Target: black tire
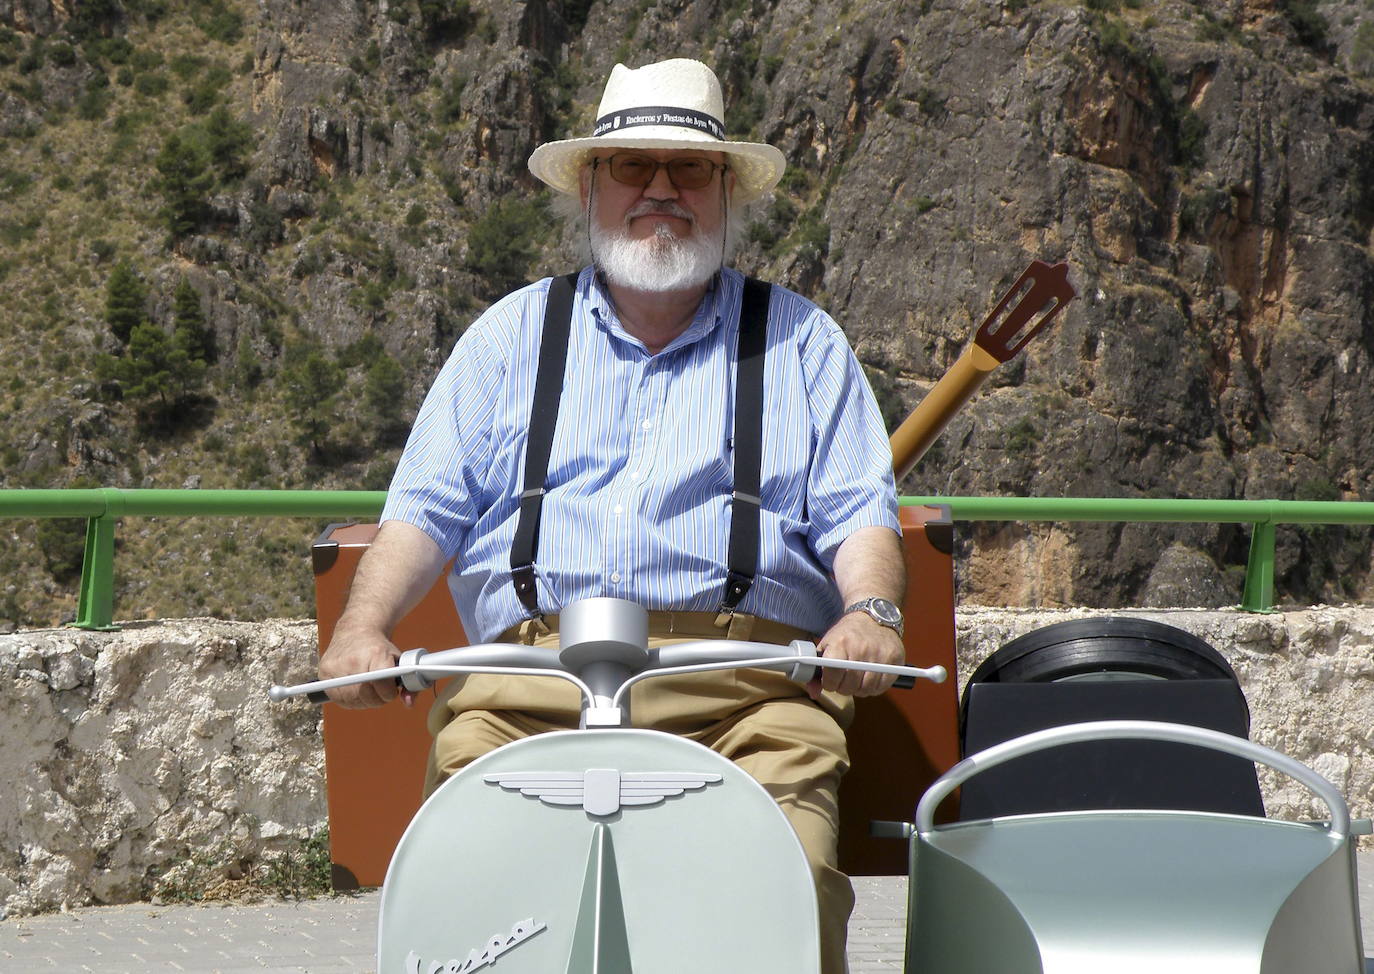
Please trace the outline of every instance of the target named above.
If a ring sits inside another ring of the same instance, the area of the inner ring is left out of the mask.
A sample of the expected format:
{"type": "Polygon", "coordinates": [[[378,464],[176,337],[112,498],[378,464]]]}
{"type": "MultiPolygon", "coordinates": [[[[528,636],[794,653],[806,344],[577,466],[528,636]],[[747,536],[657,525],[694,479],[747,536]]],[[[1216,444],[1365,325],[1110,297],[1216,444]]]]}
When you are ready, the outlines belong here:
{"type": "Polygon", "coordinates": [[[1125,617],[1101,617],[1056,623],[1025,634],[1009,642],[985,659],[974,671],[960,701],[959,738],[962,753],[966,737],[969,689],[973,684],[986,682],[1037,683],[1093,679],[1226,680],[1238,683],[1235,672],[1223,656],[1203,640],[1183,630],[1156,621],[1125,617]]]}
{"type": "Polygon", "coordinates": [[[1201,639],[1182,630],[1152,620],[1118,617],[1066,621],[1035,630],[1007,643],[978,665],[969,682],[1046,682],[1113,674],[1160,679],[1237,679],[1234,671],[1221,654],[1201,639]]]}

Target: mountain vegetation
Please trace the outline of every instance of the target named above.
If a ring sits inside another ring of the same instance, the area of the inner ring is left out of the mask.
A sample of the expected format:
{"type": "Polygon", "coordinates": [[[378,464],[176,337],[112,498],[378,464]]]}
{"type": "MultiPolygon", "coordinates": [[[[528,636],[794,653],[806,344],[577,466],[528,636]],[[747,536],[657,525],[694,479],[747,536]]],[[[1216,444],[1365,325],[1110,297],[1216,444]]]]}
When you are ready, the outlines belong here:
{"type": "MultiPolygon", "coordinates": [[[[779,145],[791,166],[780,189],[752,211],[739,265],[817,299],[844,325],[892,423],[918,402],[1029,259],[1067,260],[1081,297],[953,426],[903,486],[904,493],[1374,499],[1374,0],[344,0],[0,0],[0,487],[384,488],[420,399],[458,334],[489,301],[522,282],[577,265],[579,245],[523,165],[535,144],[588,131],[609,67],[684,54],[709,61],[723,78],[730,132],[779,145]]],[[[988,525],[960,531],[963,597],[1003,604],[1224,604],[1237,600],[1247,529],[1229,525],[988,525]]],[[[120,524],[116,603],[121,618],[210,614],[245,619],[313,613],[308,544],[323,525],[265,519],[129,519],[120,524]]],[[[82,523],[6,521],[0,564],[0,624],[53,625],[73,615],[82,523]]],[[[1371,585],[1367,529],[1280,529],[1279,590],[1297,601],[1365,598],[1371,585]]]]}

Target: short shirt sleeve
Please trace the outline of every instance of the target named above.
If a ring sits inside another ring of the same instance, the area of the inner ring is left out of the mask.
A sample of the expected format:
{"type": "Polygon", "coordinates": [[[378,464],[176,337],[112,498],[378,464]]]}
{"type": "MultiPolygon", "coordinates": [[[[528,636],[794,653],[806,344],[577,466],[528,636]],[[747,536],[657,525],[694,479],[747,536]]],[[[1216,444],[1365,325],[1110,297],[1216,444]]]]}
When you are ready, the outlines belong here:
{"type": "Polygon", "coordinates": [[[838,324],[818,309],[819,321],[804,353],[803,368],[807,377],[809,410],[814,440],[813,460],[807,484],[811,547],[828,571],[832,569],[836,550],[849,535],[864,527],[881,526],[900,532],[891,450],[878,406],[860,365],[838,324]]]}
{"type": "Polygon", "coordinates": [[[489,501],[482,496],[483,472],[492,456],[491,432],[506,363],[494,353],[480,319],[461,337],[423,402],[389,488],[382,519],[406,522],[424,531],[442,550],[446,558],[453,558],[465,545],[469,531],[489,501]]]}

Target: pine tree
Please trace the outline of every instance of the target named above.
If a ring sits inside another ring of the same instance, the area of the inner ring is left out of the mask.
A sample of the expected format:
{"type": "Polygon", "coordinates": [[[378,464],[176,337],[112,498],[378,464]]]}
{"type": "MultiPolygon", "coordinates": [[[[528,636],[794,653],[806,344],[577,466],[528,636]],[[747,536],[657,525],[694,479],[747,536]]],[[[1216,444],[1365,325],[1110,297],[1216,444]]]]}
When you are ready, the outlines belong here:
{"type": "Polygon", "coordinates": [[[302,445],[308,446],[318,458],[325,452],[329,431],[338,422],[337,404],[339,392],[344,382],[344,371],[317,349],[311,349],[282,371],[281,380],[284,387],[284,399],[288,414],[299,435],[302,445]]]}
{"type": "Polygon", "coordinates": [[[211,112],[202,125],[206,149],[216,170],[223,181],[232,183],[242,178],[248,172],[248,162],[244,155],[253,149],[253,130],[250,125],[235,118],[226,106],[220,105],[211,112]]]}
{"type": "Polygon", "coordinates": [[[367,421],[379,439],[388,443],[405,432],[406,426],[403,414],[403,404],[405,400],[405,375],[401,366],[383,350],[368,368],[364,379],[363,404],[367,421]]]}
{"type": "Polygon", "coordinates": [[[122,345],[127,345],[134,329],[137,325],[146,321],[146,309],[147,289],[128,261],[119,262],[114,268],[107,283],[105,310],[105,318],[112,332],[122,345]]]}
{"type": "Polygon", "coordinates": [[[173,336],[176,344],[185,351],[190,359],[205,362],[214,362],[217,353],[213,332],[207,328],[199,294],[184,275],[173,293],[174,331],[173,336]]]}
{"type": "Polygon", "coordinates": [[[134,405],[140,424],[146,427],[172,425],[179,409],[202,390],[206,371],[205,361],[191,357],[181,345],[156,325],[145,322],[134,327],[125,357],[114,360],[110,367],[112,375],[120,384],[125,400],[134,405]]]}
{"type": "Polygon", "coordinates": [[[212,176],[208,169],[207,153],[195,140],[174,131],[167,139],[153,162],[160,175],[158,185],[165,202],[159,213],[174,237],[182,237],[197,228],[204,218],[206,210],[206,196],[211,186],[212,176]]]}

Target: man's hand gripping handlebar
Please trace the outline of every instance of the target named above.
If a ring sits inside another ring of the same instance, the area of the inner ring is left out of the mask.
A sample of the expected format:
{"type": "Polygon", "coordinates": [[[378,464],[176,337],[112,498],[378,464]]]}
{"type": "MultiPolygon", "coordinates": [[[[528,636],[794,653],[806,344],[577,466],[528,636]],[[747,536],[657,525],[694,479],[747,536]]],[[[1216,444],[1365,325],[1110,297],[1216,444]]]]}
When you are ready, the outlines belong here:
{"type": "Polygon", "coordinates": [[[643,680],[665,675],[753,667],[781,671],[796,683],[807,685],[821,667],[881,672],[898,675],[897,686],[911,687],[917,678],[942,683],[947,675],[943,666],[925,668],[831,659],[818,656],[813,642],[795,641],[786,646],[730,640],[714,640],[678,644],[650,650],[638,647],[639,653],[625,652],[623,646],[581,647],[581,653],[511,644],[482,644],[433,652],[418,648],[403,653],[396,666],[288,687],[273,685],[268,694],[276,702],[303,695],[315,703],[327,702],[329,689],[373,681],[395,681],[404,690],[419,693],[445,677],[473,673],[519,674],[562,678],[576,685],[581,692],[588,726],[622,726],[613,714],[620,710],[631,686],[643,680]]]}
{"type": "Polygon", "coordinates": [[[592,598],[569,604],[560,615],[559,650],[501,643],[482,644],[434,652],[418,649],[402,653],[396,665],[289,687],[273,686],[268,693],[274,701],[305,694],[314,702],[325,702],[329,690],[375,681],[394,681],[405,693],[417,693],[448,676],[473,673],[520,674],[561,678],[577,686],[583,698],[583,726],[628,726],[628,689],[642,680],[663,675],[757,667],[784,672],[791,680],[806,685],[822,667],[896,674],[899,684],[911,685],[917,677],[941,683],[947,676],[943,667],[924,668],[822,657],[812,642],[797,640],[787,646],[732,640],[705,640],[648,649],[648,613],[636,603],[610,598],[592,598]]]}

